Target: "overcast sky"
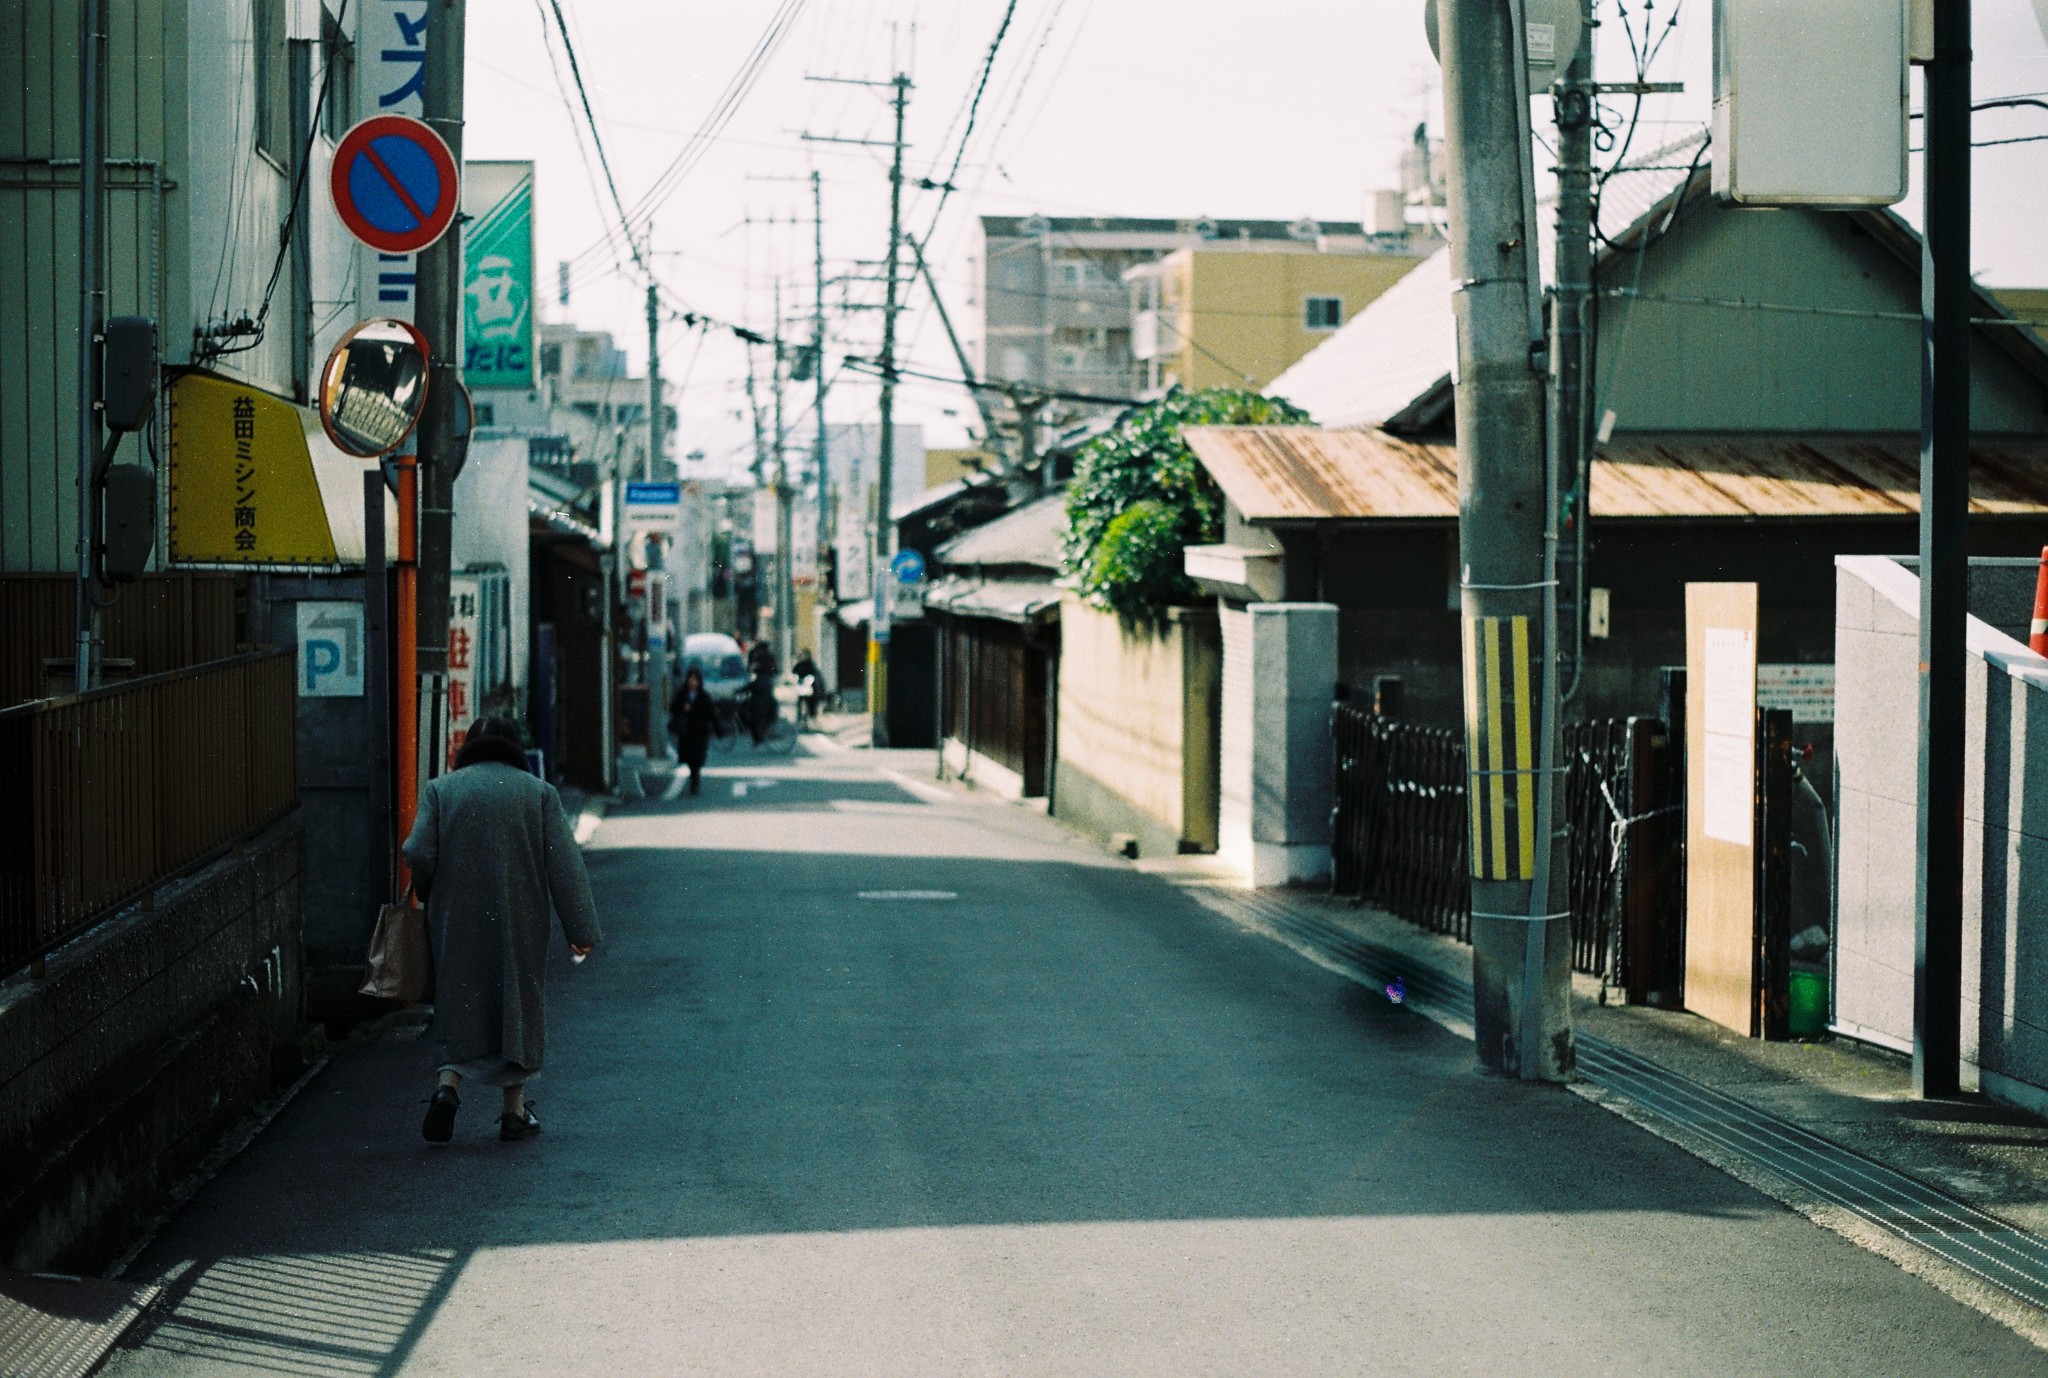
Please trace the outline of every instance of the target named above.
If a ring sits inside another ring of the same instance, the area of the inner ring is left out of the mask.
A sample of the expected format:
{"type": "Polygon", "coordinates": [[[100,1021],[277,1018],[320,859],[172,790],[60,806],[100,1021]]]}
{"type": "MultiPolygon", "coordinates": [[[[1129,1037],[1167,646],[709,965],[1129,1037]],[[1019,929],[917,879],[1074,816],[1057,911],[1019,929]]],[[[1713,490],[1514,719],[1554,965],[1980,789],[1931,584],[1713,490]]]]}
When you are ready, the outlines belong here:
{"type": "MultiPolygon", "coordinates": [[[[956,318],[977,314],[968,266],[977,215],[1012,213],[1358,219],[1365,189],[1395,184],[1398,154],[1419,121],[1438,121],[1434,63],[1421,32],[1421,0],[1017,0],[956,183],[931,240],[932,264],[956,318]]],[[[900,69],[913,79],[907,124],[909,175],[941,180],[951,164],[972,89],[1009,0],[560,0],[621,198],[634,210],[686,149],[688,161],[653,215],[654,266],[674,301],[768,333],[778,274],[793,332],[807,337],[812,275],[808,172],[823,172],[827,274],[868,274],[887,243],[887,149],[805,142],[803,133],[885,141],[890,134],[887,91],[806,80],[812,75],[884,80],[900,69]],[[793,16],[716,141],[691,145],[776,15],[793,16]]],[[[644,290],[612,238],[618,220],[582,124],[550,0],[502,0],[469,8],[467,156],[537,162],[538,270],[547,317],[612,331],[639,368],[645,356],[644,290]],[[556,263],[573,261],[571,305],[554,304],[556,263]]],[[[1974,267],[1990,285],[2048,284],[2048,141],[1978,149],[1974,267]]],[[[685,385],[678,448],[733,456],[746,445],[743,347],[723,332],[700,333],[664,325],[663,371],[685,385]]],[[[1651,76],[1686,83],[1685,95],[1645,101],[1635,149],[1652,148],[1705,122],[1711,92],[1710,0],[1677,0],[1677,19],[1651,76]]],[[[2048,0],[1976,0],[1977,95],[2048,92],[2048,50],[2033,10],[2048,0]]],[[[913,382],[898,393],[901,419],[926,423],[931,444],[958,443],[973,409],[959,389],[913,382]]],[[[950,376],[958,371],[921,289],[902,321],[914,367],[950,376]]],[[[870,309],[830,320],[831,356],[874,352],[882,313],[870,309]]],[[[1978,139],[2048,134],[2048,110],[1981,113],[1978,139]]],[[[833,421],[872,419],[873,387],[851,375],[839,380],[826,410],[833,421]]],[[[1601,77],[1632,76],[1613,1],[1602,0],[1601,77]]],[[[913,188],[906,197],[905,226],[922,237],[938,209],[938,194],[913,188]]],[[[1630,23],[1663,32],[1673,5],[1628,3],[1630,23]]],[[[855,301],[879,302],[879,285],[854,284],[855,301]]]]}

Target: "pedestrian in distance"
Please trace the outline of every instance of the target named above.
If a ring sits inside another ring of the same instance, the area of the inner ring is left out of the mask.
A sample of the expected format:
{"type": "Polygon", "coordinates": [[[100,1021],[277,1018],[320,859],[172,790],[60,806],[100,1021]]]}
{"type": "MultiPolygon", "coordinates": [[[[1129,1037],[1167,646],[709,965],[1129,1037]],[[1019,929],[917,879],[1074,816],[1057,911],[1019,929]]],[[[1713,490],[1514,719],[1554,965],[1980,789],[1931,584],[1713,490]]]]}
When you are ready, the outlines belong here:
{"type": "Polygon", "coordinates": [[[792,673],[797,682],[799,693],[799,709],[801,717],[807,722],[815,722],[823,699],[823,683],[822,674],[809,649],[801,649],[792,667],[792,673]]]}
{"type": "Polygon", "coordinates": [[[403,849],[416,892],[425,903],[435,971],[434,1024],[441,1051],[438,1081],[421,1132],[432,1143],[451,1139],[463,1079],[502,1088],[500,1139],[513,1142],[539,1133],[540,1123],[523,1089],[543,1067],[545,1048],[544,969],[552,908],[578,962],[602,939],[586,869],[556,789],[528,772],[516,725],[503,718],[481,717],[472,725],[450,772],[430,782],[422,792],[417,818],[403,849]]]}
{"type": "Polygon", "coordinates": [[[708,753],[710,738],[715,728],[716,710],[704,685],[701,671],[693,666],[686,673],[669,706],[669,731],[676,742],[680,763],[689,770],[689,794],[696,795],[700,792],[701,772],[708,753]]]}

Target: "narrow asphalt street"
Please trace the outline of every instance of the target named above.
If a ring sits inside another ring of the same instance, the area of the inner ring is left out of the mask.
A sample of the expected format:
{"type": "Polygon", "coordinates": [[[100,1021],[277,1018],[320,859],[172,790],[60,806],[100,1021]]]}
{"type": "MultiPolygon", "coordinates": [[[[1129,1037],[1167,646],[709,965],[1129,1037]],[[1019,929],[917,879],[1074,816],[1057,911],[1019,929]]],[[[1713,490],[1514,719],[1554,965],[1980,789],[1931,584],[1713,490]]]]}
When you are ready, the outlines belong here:
{"type": "Polygon", "coordinates": [[[494,1092],[472,1094],[445,1149],[419,1139],[433,1049],[418,1037],[347,1049],[165,1229],[128,1276],[171,1279],[174,1306],[111,1361],[115,1375],[1000,1375],[1531,1374],[1855,1375],[2048,1373],[2048,1355],[1931,1287],[1577,1096],[1481,1077],[1467,1042],[1205,909],[1166,881],[1109,858],[1032,812],[887,779],[860,752],[714,763],[701,798],[639,802],[613,812],[587,853],[609,943],[576,969],[555,942],[548,1070],[531,1088],[547,1131],[532,1143],[497,1142],[494,1092]]]}

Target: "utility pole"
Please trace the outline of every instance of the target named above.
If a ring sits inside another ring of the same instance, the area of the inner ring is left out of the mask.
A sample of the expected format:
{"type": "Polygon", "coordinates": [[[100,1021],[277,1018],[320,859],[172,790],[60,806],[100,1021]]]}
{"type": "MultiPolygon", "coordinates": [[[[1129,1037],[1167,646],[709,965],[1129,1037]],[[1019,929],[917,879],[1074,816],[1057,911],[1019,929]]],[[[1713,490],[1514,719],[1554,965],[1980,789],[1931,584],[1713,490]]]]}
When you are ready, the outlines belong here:
{"type": "Polygon", "coordinates": [[[80,279],[77,404],[78,420],[76,631],[74,681],[76,692],[85,693],[97,683],[101,635],[95,576],[98,525],[97,476],[102,444],[100,347],[105,318],[105,258],[104,175],[106,152],[107,0],[87,0],[82,9],[80,64],[80,115],[81,137],[79,235],[80,279]]]}
{"type": "Polygon", "coordinates": [[[648,336],[647,393],[647,446],[642,468],[642,479],[652,481],[655,476],[655,465],[662,446],[664,423],[664,411],[660,364],[659,323],[659,289],[650,272],[646,293],[646,317],[648,336]]]}
{"type": "Polygon", "coordinates": [[[890,632],[890,568],[894,535],[890,499],[894,467],[893,403],[895,379],[895,323],[898,310],[905,111],[912,82],[900,71],[887,82],[847,78],[809,76],[812,81],[891,89],[894,118],[893,139],[882,141],[803,134],[805,141],[891,147],[890,220],[881,358],[880,415],[876,500],[869,527],[869,571],[874,604],[869,649],[868,701],[871,718],[871,742],[878,747],[887,747],[887,648],[890,632]]]}
{"type": "Polygon", "coordinates": [[[876,519],[871,540],[871,585],[875,592],[869,695],[872,744],[878,748],[890,745],[887,723],[888,667],[892,589],[889,584],[895,532],[891,518],[894,465],[893,410],[894,406],[896,317],[899,305],[899,274],[905,113],[910,82],[906,74],[898,73],[893,79],[894,138],[890,180],[890,223],[887,259],[879,409],[881,427],[878,446],[876,519]]]}
{"type": "MultiPolygon", "coordinates": [[[[814,299],[812,348],[815,401],[814,475],[816,488],[814,587],[818,595],[815,603],[830,617],[836,610],[825,607],[825,552],[830,542],[827,420],[826,415],[825,315],[825,266],[822,235],[822,194],[820,174],[814,168],[810,174],[814,213],[814,299]]],[[[819,644],[818,653],[823,656],[825,648],[819,644]]]]}
{"type": "Polygon", "coordinates": [[[1920,563],[1918,825],[1914,1086],[1922,1097],[1950,1096],[1959,1090],[1963,927],[1964,841],[1961,802],[1964,798],[1968,475],[1970,433],[1971,29],[1969,0],[1933,0],[1933,55],[1924,70],[1925,118],[1920,563]]]}
{"type": "Polygon", "coordinates": [[[1555,285],[1551,303],[1550,352],[1551,382],[1549,438],[1552,471],[1560,485],[1570,483],[1573,494],[1573,548],[1568,603],[1572,620],[1569,682],[1562,698],[1574,696],[1584,671],[1590,507],[1591,428],[1587,395],[1590,342],[1587,328],[1592,291],[1592,124],[1594,97],[1592,0],[1578,0],[1582,11],[1578,46],[1563,64],[1553,91],[1553,110],[1558,133],[1555,285]]]}
{"type": "Polygon", "coordinates": [[[1470,816],[1476,1047],[1483,1067],[1526,1079],[1562,1079],[1574,1065],[1569,1018],[1570,923],[1554,897],[1563,887],[1552,817],[1556,763],[1555,477],[1545,462],[1543,382],[1530,326],[1535,277],[1526,170],[1530,140],[1525,50],[1519,0],[1437,0],[1445,104],[1452,295],[1457,345],[1456,402],[1460,500],[1459,545],[1470,816]]]}
{"type": "Polygon", "coordinates": [[[773,459],[773,474],[776,509],[776,561],[774,601],[779,663],[786,668],[794,661],[794,598],[792,533],[792,508],[793,490],[788,476],[783,357],[784,351],[782,285],[779,275],[774,283],[774,305],[773,410],[775,443],[773,459]]]}
{"type": "MultiPolygon", "coordinates": [[[[420,504],[418,530],[417,669],[422,688],[421,713],[440,711],[439,685],[447,670],[453,488],[461,462],[462,404],[461,334],[462,236],[459,223],[417,256],[416,321],[429,343],[431,360],[424,419],[419,429],[418,455],[420,504]]],[[[422,119],[445,141],[458,169],[462,168],[466,0],[431,0],[422,91],[422,119]]],[[[422,734],[435,741],[446,738],[428,731],[430,722],[421,722],[422,734]]],[[[439,771],[441,762],[431,762],[428,770],[439,771]]]]}

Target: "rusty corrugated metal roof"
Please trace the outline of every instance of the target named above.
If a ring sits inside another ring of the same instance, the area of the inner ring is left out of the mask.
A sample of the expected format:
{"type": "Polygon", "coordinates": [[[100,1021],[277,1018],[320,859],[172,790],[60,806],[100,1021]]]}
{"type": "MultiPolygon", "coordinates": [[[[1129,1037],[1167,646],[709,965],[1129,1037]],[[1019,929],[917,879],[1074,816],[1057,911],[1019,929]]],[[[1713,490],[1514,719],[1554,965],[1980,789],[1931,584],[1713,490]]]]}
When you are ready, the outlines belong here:
{"type": "MultiPolygon", "coordinates": [[[[1918,439],[1908,435],[1816,435],[1668,434],[1619,437],[1597,450],[1592,475],[1592,514],[1597,518],[1801,518],[1906,516],[1918,512],[1918,439]]],[[[1452,443],[1406,440],[1377,430],[1325,430],[1302,427],[1200,427],[1184,432],[1193,450],[1241,513],[1250,521],[1454,518],[1457,512],[1457,463],[1452,443]]],[[[2048,515],[2048,437],[1980,437],[1972,442],[1971,511],[1978,515],[2048,515]]]]}

